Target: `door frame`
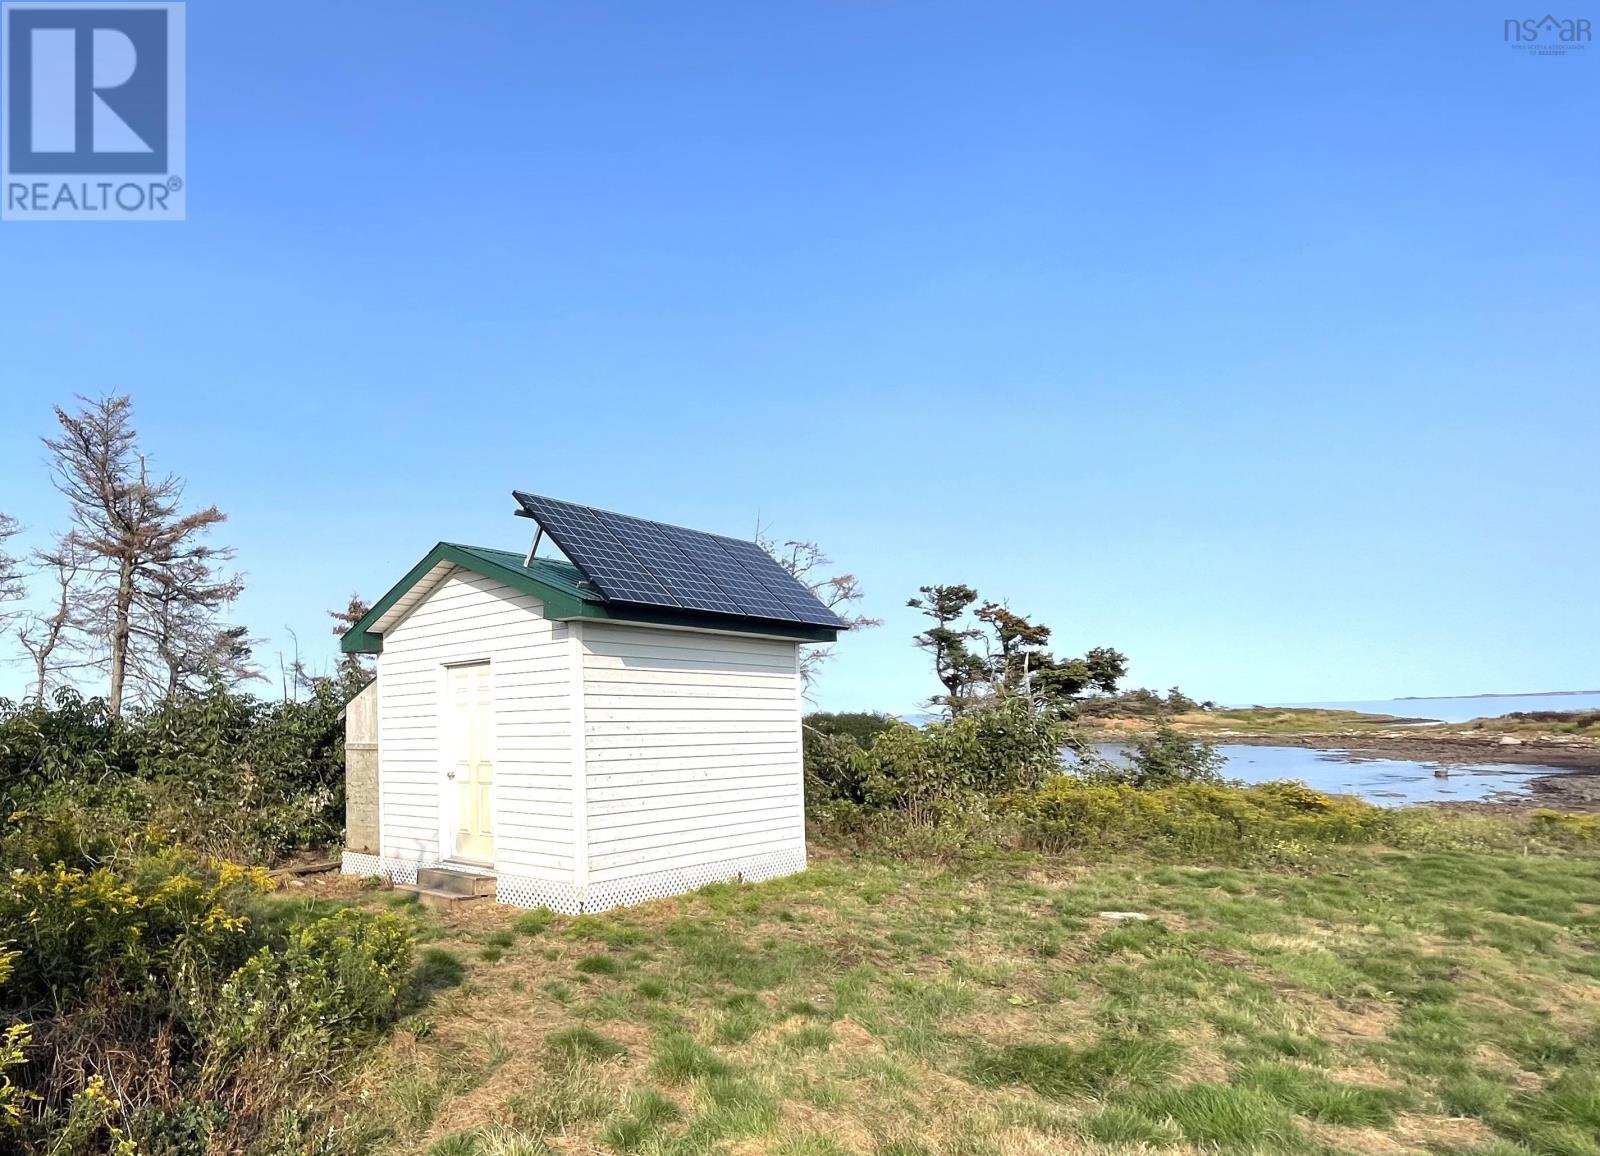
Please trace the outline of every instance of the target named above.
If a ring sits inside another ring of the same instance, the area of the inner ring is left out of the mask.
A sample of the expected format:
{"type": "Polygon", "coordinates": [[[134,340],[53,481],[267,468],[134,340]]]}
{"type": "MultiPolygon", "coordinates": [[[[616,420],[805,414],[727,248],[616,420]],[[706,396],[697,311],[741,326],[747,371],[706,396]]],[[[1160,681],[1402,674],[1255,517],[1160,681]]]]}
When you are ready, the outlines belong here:
{"type": "Polygon", "coordinates": [[[440,862],[482,869],[493,869],[495,864],[456,856],[455,837],[459,816],[458,797],[454,782],[448,776],[452,769],[455,744],[452,677],[454,669],[483,665],[489,668],[489,725],[487,739],[488,756],[493,776],[491,790],[491,831],[495,836],[495,855],[499,852],[498,829],[501,806],[500,781],[495,719],[497,699],[492,658],[485,656],[466,659],[452,659],[440,664],[437,681],[438,693],[437,729],[438,737],[436,780],[439,825],[438,840],[440,862]]]}

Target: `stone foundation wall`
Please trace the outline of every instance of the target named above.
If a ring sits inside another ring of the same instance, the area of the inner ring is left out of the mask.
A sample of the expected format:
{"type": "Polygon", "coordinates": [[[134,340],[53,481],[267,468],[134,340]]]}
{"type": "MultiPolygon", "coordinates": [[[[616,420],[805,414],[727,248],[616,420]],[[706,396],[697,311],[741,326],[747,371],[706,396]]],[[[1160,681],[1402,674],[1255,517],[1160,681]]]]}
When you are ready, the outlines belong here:
{"type": "Polygon", "coordinates": [[[345,717],[346,819],[345,847],[348,851],[375,855],[378,851],[378,739],[376,682],[370,684],[347,705],[345,717]]]}

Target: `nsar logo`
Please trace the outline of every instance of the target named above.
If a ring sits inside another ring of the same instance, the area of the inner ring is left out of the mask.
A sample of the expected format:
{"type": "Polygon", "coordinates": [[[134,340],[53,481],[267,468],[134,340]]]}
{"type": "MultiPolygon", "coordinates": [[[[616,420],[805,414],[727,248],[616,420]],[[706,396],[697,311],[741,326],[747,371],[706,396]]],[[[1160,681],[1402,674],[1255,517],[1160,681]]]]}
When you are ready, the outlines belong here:
{"type": "Polygon", "coordinates": [[[1558,56],[1586,48],[1592,39],[1592,26],[1588,18],[1573,18],[1561,19],[1548,14],[1541,18],[1523,19],[1504,19],[1503,24],[1503,40],[1513,48],[1534,55],[1558,56]]]}
{"type": "Polygon", "coordinates": [[[184,5],[180,3],[41,4],[8,2],[0,6],[1,131],[4,137],[0,167],[0,217],[9,220],[183,220],[185,213],[184,60],[184,5]]]}

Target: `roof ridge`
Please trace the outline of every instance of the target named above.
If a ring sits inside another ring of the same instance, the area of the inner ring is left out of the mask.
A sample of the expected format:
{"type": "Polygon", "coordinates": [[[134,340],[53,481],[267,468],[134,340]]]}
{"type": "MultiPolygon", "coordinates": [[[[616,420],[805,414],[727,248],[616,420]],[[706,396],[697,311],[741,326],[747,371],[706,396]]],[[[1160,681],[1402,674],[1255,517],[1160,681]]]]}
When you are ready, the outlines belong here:
{"type": "Polygon", "coordinates": [[[763,621],[753,616],[724,616],[662,607],[614,605],[594,586],[582,569],[567,559],[536,558],[532,567],[518,552],[441,541],[383,596],[340,639],[343,653],[377,653],[382,651],[382,632],[373,629],[403,598],[439,567],[453,565],[473,570],[544,602],[544,616],[554,621],[589,620],[614,621],[620,625],[692,629],[751,634],[810,642],[835,640],[837,626],[763,621]]]}
{"type": "MultiPolygon", "coordinates": [[[[477,545],[469,543],[447,541],[443,544],[465,550],[504,555],[508,557],[524,559],[524,567],[529,563],[524,552],[497,547],[477,545]]],[[[530,560],[535,563],[540,562],[561,566],[569,567],[575,570],[580,569],[568,559],[544,557],[536,557],[530,560]]]]}
{"type": "MultiPolygon", "coordinates": [[[[676,523],[664,522],[659,519],[654,519],[575,501],[551,498],[547,495],[541,495],[513,489],[513,496],[519,499],[523,496],[546,499],[628,520],[666,526],[729,541],[745,544],[759,544],[756,539],[737,538],[729,535],[676,523]]],[[[533,517],[525,513],[520,516],[533,517]]]]}

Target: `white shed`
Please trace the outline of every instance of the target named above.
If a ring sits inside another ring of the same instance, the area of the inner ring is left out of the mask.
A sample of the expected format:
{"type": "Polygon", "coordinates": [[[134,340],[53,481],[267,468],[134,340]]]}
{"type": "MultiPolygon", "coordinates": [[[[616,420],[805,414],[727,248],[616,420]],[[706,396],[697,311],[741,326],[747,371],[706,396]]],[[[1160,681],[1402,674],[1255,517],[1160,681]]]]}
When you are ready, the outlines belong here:
{"type": "Polygon", "coordinates": [[[377,654],[377,837],[375,853],[345,850],[342,870],[436,892],[492,888],[498,901],[577,914],[688,891],[713,881],[766,879],[805,867],[799,647],[833,640],[843,624],[754,544],[517,492],[521,512],[539,523],[528,554],[440,542],[342,638],[344,651],[377,654]],[[535,556],[543,536],[551,539],[569,560],[535,556]]]}

